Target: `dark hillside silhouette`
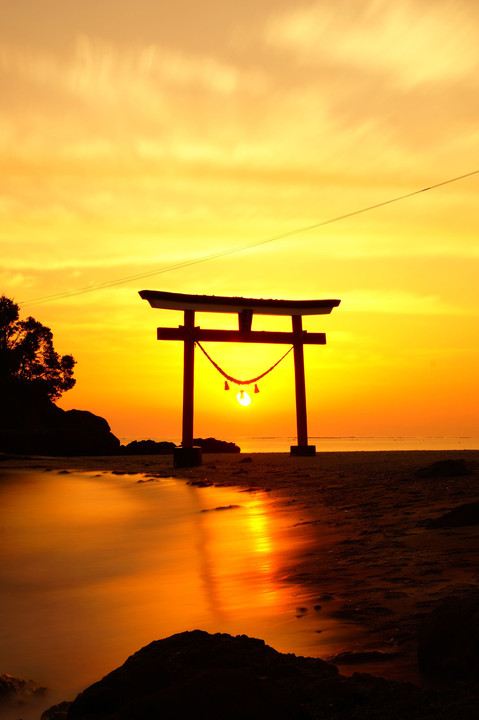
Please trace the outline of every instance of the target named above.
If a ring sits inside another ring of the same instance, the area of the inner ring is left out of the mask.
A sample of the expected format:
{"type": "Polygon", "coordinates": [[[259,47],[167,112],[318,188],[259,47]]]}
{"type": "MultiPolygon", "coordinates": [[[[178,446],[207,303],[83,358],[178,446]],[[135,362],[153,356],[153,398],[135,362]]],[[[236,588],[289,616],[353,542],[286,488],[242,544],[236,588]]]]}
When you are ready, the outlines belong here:
{"type": "Polygon", "coordinates": [[[85,455],[116,454],[121,442],[111,433],[107,421],[86,411],[75,410],[65,411],[57,407],[53,401],[59,399],[63,393],[74,386],[73,372],[75,361],[72,355],[58,355],[53,346],[53,336],[50,329],[31,317],[24,320],[19,320],[19,306],[11,299],[0,296],[0,451],[52,455],[85,455]]]}

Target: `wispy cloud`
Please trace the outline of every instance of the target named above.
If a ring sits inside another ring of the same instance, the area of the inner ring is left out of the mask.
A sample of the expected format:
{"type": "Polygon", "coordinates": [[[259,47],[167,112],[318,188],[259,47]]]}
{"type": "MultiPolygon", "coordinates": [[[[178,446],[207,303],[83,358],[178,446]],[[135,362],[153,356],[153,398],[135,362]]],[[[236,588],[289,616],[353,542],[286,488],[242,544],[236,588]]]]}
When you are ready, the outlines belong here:
{"type": "Polygon", "coordinates": [[[417,153],[436,147],[443,153],[445,143],[453,143],[460,137],[474,147],[471,135],[476,131],[479,53],[476,34],[479,18],[477,5],[467,1],[411,2],[394,3],[387,0],[376,0],[365,3],[358,0],[340,0],[334,5],[316,2],[278,13],[265,25],[264,40],[273,53],[290,61],[284,61],[286,83],[294,81],[303,94],[316,92],[317,102],[320,98],[335,135],[348,143],[348,134],[365,127],[366,149],[372,154],[388,152],[388,158],[394,159],[392,147],[409,148],[417,153]]]}
{"type": "Polygon", "coordinates": [[[388,73],[390,81],[409,87],[426,82],[435,82],[460,78],[476,70],[479,58],[476,29],[477,13],[472,3],[454,2],[419,3],[408,1],[393,4],[387,0],[376,0],[365,3],[359,0],[341,0],[333,5],[317,2],[297,7],[271,19],[267,26],[266,39],[271,45],[291,49],[299,63],[317,62],[327,67],[344,65],[356,68],[363,68],[378,75],[388,73]]]}
{"type": "Polygon", "coordinates": [[[104,104],[129,100],[156,100],[157,106],[161,105],[163,93],[176,88],[198,89],[228,97],[242,86],[260,90],[262,81],[260,73],[245,73],[233,64],[222,61],[213,55],[207,55],[170,48],[156,44],[132,46],[126,49],[118,47],[107,41],[79,35],[71,52],[65,59],[54,53],[4,44],[0,46],[0,69],[42,87],[61,88],[79,97],[95,98],[104,104]]]}
{"type": "Polygon", "coordinates": [[[20,272],[14,272],[4,271],[0,273],[0,293],[4,294],[9,292],[13,292],[19,289],[23,290],[31,287],[34,285],[34,281],[33,277],[24,274],[20,272]]]}
{"type": "MultiPolygon", "coordinates": [[[[343,312],[393,314],[408,314],[417,316],[426,315],[456,315],[464,316],[465,308],[446,301],[438,295],[422,295],[411,292],[398,290],[389,290],[377,288],[372,288],[367,290],[359,289],[350,290],[342,294],[341,308],[343,312]]],[[[477,314],[475,308],[468,308],[471,316],[477,314]]]]}

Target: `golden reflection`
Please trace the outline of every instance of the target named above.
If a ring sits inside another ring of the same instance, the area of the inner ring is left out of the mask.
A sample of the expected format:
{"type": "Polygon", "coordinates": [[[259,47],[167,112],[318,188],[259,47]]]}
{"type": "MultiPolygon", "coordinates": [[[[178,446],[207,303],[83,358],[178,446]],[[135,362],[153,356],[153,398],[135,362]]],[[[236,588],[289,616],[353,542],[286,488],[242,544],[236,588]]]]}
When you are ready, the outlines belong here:
{"type": "Polygon", "coordinates": [[[301,635],[310,620],[303,618],[299,629],[295,614],[300,599],[281,579],[281,570],[293,559],[300,546],[291,531],[295,518],[278,513],[267,493],[247,493],[228,488],[199,488],[174,478],[162,478],[155,482],[139,483],[132,476],[38,473],[19,473],[11,482],[0,483],[0,523],[4,531],[0,548],[0,616],[9,618],[8,627],[0,628],[0,665],[15,675],[32,677],[50,687],[53,680],[63,687],[58,699],[70,696],[123,662],[128,655],[155,639],[194,628],[260,637],[281,651],[301,650],[301,635]]]}
{"type": "Polygon", "coordinates": [[[274,583],[275,564],[273,559],[274,541],[268,522],[268,509],[259,494],[253,496],[233,491],[242,500],[240,505],[220,509],[200,508],[209,501],[208,493],[203,490],[198,493],[197,488],[191,488],[192,498],[199,511],[193,521],[194,533],[189,540],[189,546],[196,554],[204,599],[215,620],[223,625],[232,622],[236,614],[254,606],[256,611],[275,602],[274,583]]]}
{"type": "MultiPolygon", "coordinates": [[[[268,517],[263,499],[258,495],[251,497],[246,507],[248,525],[253,543],[255,552],[272,556],[273,550],[273,540],[269,526],[268,517]]],[[[270,562],[269,567],[273,567],[270,562]]]]}

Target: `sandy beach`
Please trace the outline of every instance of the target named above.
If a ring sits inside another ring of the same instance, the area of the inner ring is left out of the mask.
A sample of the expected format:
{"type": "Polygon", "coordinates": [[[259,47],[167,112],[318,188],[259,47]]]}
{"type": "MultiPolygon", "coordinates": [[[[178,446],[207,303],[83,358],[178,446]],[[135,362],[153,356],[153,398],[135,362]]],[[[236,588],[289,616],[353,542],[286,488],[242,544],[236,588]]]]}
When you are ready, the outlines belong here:
{"type": "MultiPolygon", "coordinates": [[[[232,486],[248,492],[267,492],[282,513],[294,508],[297,521],[293,530],[302,540],[301,549],[289,566],[280,568],[283,581],[311,587],[311,598],[316,598],[315,611],[325,618],[332,616],[361,631],[344,656],[334,658],[342,673],[349,674],[358,669],[390,678],[421,682],[416,661],[418,623],[443,599],[462,596],[478,588],[479,526],[432,529],[426,526],[427,522],[462,504],[478,500],[479,451],[381,452],[320,453],[314,458],[294,458],[286,454],[206,454],[200,467],[174,470],[171,456],[132,456],[60,458],[2,456],[2,468],[108,471],[119,473],[144,473],[146,481],[161,477],[174,477],[196,485],[232,486]],[[463,462],[466,471],[442,469],[435,464],[453,460],[463,462]]],[[[298,608],[298,614],[313,612],[313,607],[298,608]]]]}

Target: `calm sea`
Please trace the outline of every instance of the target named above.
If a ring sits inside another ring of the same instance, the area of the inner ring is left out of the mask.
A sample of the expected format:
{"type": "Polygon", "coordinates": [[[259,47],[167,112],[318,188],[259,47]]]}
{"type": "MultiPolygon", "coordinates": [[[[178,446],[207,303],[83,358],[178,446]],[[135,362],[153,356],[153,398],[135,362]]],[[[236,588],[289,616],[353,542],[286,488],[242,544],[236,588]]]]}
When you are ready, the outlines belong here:
{"type": "MultiPolygon", "coordinates": [[[[279,509],[267,493],[249,493],[230,488],[198,488],[178,479],[99,473],[29,471],[0,469],[0,672],[33,679],[49,688],[49,695],[35,707],[0,711],[1,720],[38,720],[42,710],[63,699],[72,699],[80,691],[124,662],[129,655],[152,641],[181,631],[196,629],[260,637],[280,651],[323,656],[352,647],[358,631],[333,618],[321,616],[314,610],[320,591],[287,579],[299,556],[308,551],[311,539],[304,531],[304,517],[295,507],[279,509]]],[[[331,542],[327,529],[322,529],[324,543],[331,542]]]]}
{"type": "MultiPolygon", "coordinates": [[[[389,437],[328,437],[309,437],[309,443],[315,445],[318,452],[390,451],[401,450],[479,450],[479,437],[456,437],[434,436],[412,437],[393,436],[389,437]]],[[[289,452],[291,445],[297,444],[297,439],[293,437],[249,437],[245,436],[233,438],[227,437],[217,438],[236,443],[244,453],[252,453],[289,452]]],[[[125,437],[120,439],[124,445],[135,439],[151,439],[156,441],[169,440],[177,445],[181,442],[180,438],[166,438],[162,437],[140,438],[125,437]]]]}

